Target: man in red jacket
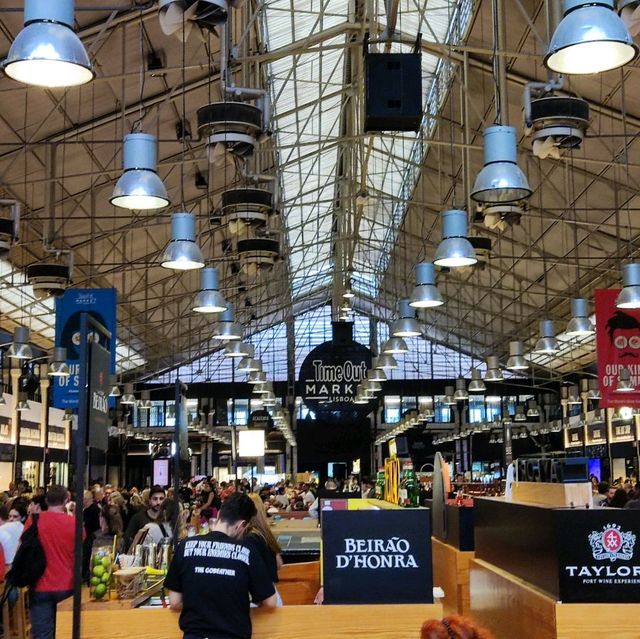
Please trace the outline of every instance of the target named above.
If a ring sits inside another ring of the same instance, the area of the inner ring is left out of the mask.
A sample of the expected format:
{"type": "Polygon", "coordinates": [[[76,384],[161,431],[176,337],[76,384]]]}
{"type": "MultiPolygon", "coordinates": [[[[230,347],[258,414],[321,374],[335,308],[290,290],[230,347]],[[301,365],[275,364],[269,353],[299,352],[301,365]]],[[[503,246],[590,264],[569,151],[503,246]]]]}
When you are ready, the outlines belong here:
{"type": "MultiPolygon", "coordinates": [[[[31,590],[30,613],[32,628],[31,639],[53,639],[55,635],[56,608],[58,603],[73,594],[74,539],[75,533],[75,520],[66,513],[65,507],[71,497],[64,486],[54,485],[47,489],[46,500],[49,509],[38,516],[38,537],[43,548],[46,560],[46,566],[44,574],[31,590]]],[[[31,517],[25,523],[25,531],[31,524],[31,517]]]]}

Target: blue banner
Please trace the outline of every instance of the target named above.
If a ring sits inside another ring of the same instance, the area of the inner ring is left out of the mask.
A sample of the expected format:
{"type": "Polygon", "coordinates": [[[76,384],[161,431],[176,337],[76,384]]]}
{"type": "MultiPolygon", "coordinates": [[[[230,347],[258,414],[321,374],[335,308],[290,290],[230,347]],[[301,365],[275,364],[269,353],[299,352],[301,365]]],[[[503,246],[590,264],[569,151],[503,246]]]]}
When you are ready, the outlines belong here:
{"type": "Polygon", "coordinates": [[[57,409],[78,408],[79,386],[80,328],[80,317],[83,312],[87,312],[103,325],[112,335],[110,372],[115,373],[116,346],[115,342],[116,332],[116,291],[113,287],[108,289],[68,289],[61,297],[56,299],[56,317],[55,346],[67,348],[67,362],[71,373],[69,377],[53,377],[53,404],[57,409]]]}

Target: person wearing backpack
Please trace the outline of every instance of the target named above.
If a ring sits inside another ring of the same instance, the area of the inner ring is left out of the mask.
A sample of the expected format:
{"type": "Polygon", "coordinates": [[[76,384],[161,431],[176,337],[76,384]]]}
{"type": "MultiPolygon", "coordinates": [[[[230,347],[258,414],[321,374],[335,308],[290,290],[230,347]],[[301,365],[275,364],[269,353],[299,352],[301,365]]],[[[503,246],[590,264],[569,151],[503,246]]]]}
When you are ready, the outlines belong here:
{"type": "MultiPolygon", "coordinates": [[[[44,570],[41,577],[30,587],[30,615],[32,627],[31,635],[32,639],[53,639],[55,635],[56,607],[58,603],[73,594],[74,541],[75,537],[75,519],[67,514],[65,508],[70,498],[68,490],[61,485],[53,485],[48,488],[46,495],[47,510],[39,514],[36,521],[37,537],[44,554],[44,570]]],[[[33,517],[28,517],[23,535],[24,540],[34,522],[33,517]]]]}

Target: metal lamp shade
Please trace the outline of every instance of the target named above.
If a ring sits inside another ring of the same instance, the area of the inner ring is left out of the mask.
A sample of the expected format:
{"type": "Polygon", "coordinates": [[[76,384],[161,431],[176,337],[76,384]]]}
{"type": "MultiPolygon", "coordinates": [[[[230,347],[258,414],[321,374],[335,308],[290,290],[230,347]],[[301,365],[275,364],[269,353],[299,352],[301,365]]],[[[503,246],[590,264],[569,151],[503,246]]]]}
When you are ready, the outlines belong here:
{"type": "Polygon", "coordinates": [[[351,299],[355,297],[355,295],[352,290],[350,287],[346,288],[342,295],[343,298],[347,299],[351,299]]]}
{"type": "Polygon", "coordinates": [[[436,285],[436,278],[434,265],[429,262],[421,262],[416,267],[416,286],[412,292],[410,304],[413,308],[431,308],[443,305],[444,301],[436,285]]]}
{"type": "Polygon", "coordinates": [[[121,392],[117,380],[117,376],[113,373],[110,377],[110,382],[111,389],[109,393],[109,397],[120,397],[122,393],[121,392]]]}
{"type": "Polygon", "coordinates": [[[471,380],[468,387],[468,392],[486,392],[486,386],[481,377],[480,371],[477,369],[473,369],[471,372],[471,380]]]}
{"type": "Polygon", "coordinates": [[[456,381],[456,389],[454,394],[454,398],[456,401],[464,401],[470,399],[466,387],[466,382],[464,378],[460,377],[456,381]]]}
{"type": "Polygon", "coordinates": [[[28,328],[20,326],[15,329],[13,340],[8,350],[7,354],[11,359],[27,360],[33,358],[33,352],[29,342],[30,333],[28,328]]]}
{"type": "Polygon", "coordinates": [[[133,384],[127,382],[124,386],[124,392],[121,399],[121,405],[136,405],[136,399],[133,393],[133,388],[134,390],[133,384]]]}
{"type": "Polygon", "coordinates": [[[504,377],[501,371],[499,362],[499,358],[496,356],[489,356],[486,361],[487,370],[485,374],[484,380],[490,382],[500,382],[504,380],[504,377]]]}
{"type": "Polygon", "coordinates": [[[567,403],[570,405],[581,405],[582,403],[580,396],[578,387],[575,385],[571,385],[568,390],[568,394],[567,403]]]}
{"type": "Polygon", "coordinates": [[[247,382],[252,385],[257,384],[263,384],[267,382],[267,378],[265,372],[253,372],[248,375],[247,382]]]}
{"type": "Polygon", "coordinates": [[[387,377],[385,373],[382,369],[375,368],[370,370],[369,370],[367,374],[367,378],[371,381],[378,382],[382,382],[387,381],[387,377]]]}
{"type": "Polygon", "coordinates": [[[564,0],[565,15],[552,37],[544,62],[545,66],[551,70],[562,75],[599,73],[621,67],[633,60],[638,55],[638,49],[621,18],[614,12],[614,0],[568,0],[564,0]]]}
{"type": "Polygon", "coordinates": [[[559,350],[559,344],[554,334],[553,320],[542,320],[540,323],[540,337],[537,341],[533,352],[537,354],[556,354],[559,350]]]}
{"type": "Polygon", "coordinates": [[[354,404],[363,405],[367,404],[371,401],[369,398],[365,397],[362,395],[357,395],[355,399],[354,400],[354,404]]]}
{"type": "Polygon", "coordinates": [[[394,357],[385,353],[378,356],[376,363],[376,368],[384,370],[393,370],[398,368],[398,363],[394,357]]]}
{"type": "Polygon", "coordinates": [[[382,347],[381,350],[383,353],[393,355],[401,355],[407,353],[409,350],[407,345],[404,339],[396,337],[392,337],[385,342],[382,347]]]}
{"type": "Polygon", "coordinates": [[[498,125],[484,129],[484,166],[476,179],[471,195],[473,200],[487,204],[503,204],[520,201],[531,196],[532,191],[525,175],[517,165],[516,131],[513,127],[498,125]]]}
{"type": "Polygon", "coordinates": [[[590,335],[595,333],[595,329],[591,321],[588,316],[588,303],[586,299],[582,298],[572,298],[571,304],[572,317],[567,326],[566,334],[573,337],[590,335]]]}
{"type": "Polygon", "coordinates": [[[150,410],[152,406],[150,398],[150,391],[141,391],[141,398],[138,404],[138,408],[142,410],[150,410]]]}
{"type": "Polygon", "coordinates": [[[166,189],[156,171],[157,159],[157,141],[155,136],[143,133],[135,133],[125,136],[123,144],[123,173],[116,183],[110,202],[116,206],[131,210],[153,210],[166,207],[170,203],[166,189]]]}
{"type": "Polygon", "coordinates": [[[94,75],[91,63],[83,44],[72,28],[74,20],[74,0],[25,0],[24,11],[24,26],[12,44],[3,65],[4,72],[13,79],[24,84],[50,88],[61,88],[81,85],[91,81],[94,75]]]}
{"type": "Polygon", "coordinates": [[[438,246],[433,264],[443,267],[456,268],[470,266],[478,262],[473,247],[467,238],[468,228],[467,212],[459,210],[449,210],[442,213],[442,240],[438,246]]]}
{"type": "Polygon", "coordinates": [[[588,385],[587,398],[590,400],[601,400],[601,394],[599,390],[598,381],[597,379],[588,379],[588,385]]]}
{"type": "Polygon", "coordinates": [[[171,221],[171,240],[165,250],[161,259],[161,266],[165,268],[182,271],[203,268],[205,263],[202,253],[196,242],[196,224],[194,215],[186,212],[173,214],[171,221]]]}
{"type": "Polygon", "coordinates": [[[238,371],[248,373],[258,372],[262,371],[262,365],[260,361],[251,357],[246,357],[241,359],[238,365],[238,371]]]}
{"type": "Polygon", "coordinates": [[[520,405],[519,405],[517,406],[516,407],[516,411],[514,417],[514,421],[518,422],[522,422],[526,421],[527,417],[526,413],[525,415],[524,407],[520,405]]]}
{"type": "Polygon", "coordinates": [[[20,412],[25,411],[30,409],[30,405],[28,401],[26,393],[18,393],[18,401],[16,406],[16,410],[20,412]]]}
{"type": "Polygon", "coordinates": [[[633,392],[636,390],[631,380],[630,370],[624,366],[620,371],[618,380],[615,392],[633,392]]]}
{"type": "Polygon", "coordinates": [[[229,303],[225,311],[220,316],[220,320],[214,328],[212,339],[216,339],[224,341],[235,340],[241,340],[243,335],[243,327],[234,321],[234,308],[233,304],[229,303]]]}
{"type": "Polygon", "coordinates": [[[219,276],[218,269],[214,267],[208,267],[201,270],[201,289],[195,298],[192,311],[200,313],[207,313],[211,314],[224,312],[227,309],[228,305],[219,291],[219,276]]]}
{"type": "Polygon", "coordinates": [[[454,397],[454,386],[446,386],[445,389],[445,394],[442,401],[445,405],[449,406],[453,406],[457,403],[454,397]]]}
{"type": "Polygon", "coordinates": [[[528,404],[527,417],[530,418],[539,418],[540,414],[535,400],[530,400],[528,404]]]}
{"type": "Polygon", "coordinates": [[[67,357],[67,350],[63,347],[55,347],[53,353],[51,361],[48,368],[48,375],[56,377],[67,377],[70,375],[70,371],[66,361],[67,357]]]}
{"type": "Polygon", "coordinates": [[[623,283],[623,287],[618,296],[616,303],[616,307],[622,309],[636,309],[640,308],[640,263],[634,263],[624,264],[622,268],[623,283]]]}
{"type": "Polygon", "coordinates": [[[410,306],[408,298],[402,298],[399,303],[399,318],[393,324],[391,328],[391,333],[394,337],[398,337],[402,338],[407,337],[416,337],[422,335],[422,330],[419,323],[415,318],[414,311],[410,306]]]}
{"type": "Polygon", "coordinates": [[[253,346],[239,341],[232,341],[227,344],[224,351],[224,356],[232,358],[252,358],[255,353],[253,346]]]}
{"type": "Polygon", "coordinates": [[[273,393],[273,386],[272,382],[266,382],[266,383],[258,385],[256,384],[254,388],[254,392],[260,394],[264,395],[268,395],[269,393],[273,393]]]}
{"type": "Polygon", "coordinates": [[[507,361],[506,368],[510,370],[525,370],[529,368],[529,364],[525,359],[523,355],[524,349],[521,341],[514,341],[510,343],[510,356],[507,361]]]}

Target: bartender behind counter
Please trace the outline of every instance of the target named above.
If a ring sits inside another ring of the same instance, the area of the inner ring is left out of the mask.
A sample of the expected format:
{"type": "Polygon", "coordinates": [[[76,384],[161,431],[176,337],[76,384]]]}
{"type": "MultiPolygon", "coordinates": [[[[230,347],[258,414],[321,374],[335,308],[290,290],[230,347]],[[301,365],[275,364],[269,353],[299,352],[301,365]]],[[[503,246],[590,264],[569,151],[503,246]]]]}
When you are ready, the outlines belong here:
{"type": "Polygon", "coordinates": [[[261,557],[240,541],[248,522],[257,513],[254,504],[245,493],[233,493],[222,504],[217,521],[212,531],[207,535],[187,539],[179,544],[165,580],[165,587],[170,591],[169,596],[171,607],[174,611],[180,611],[180,627],[184,634],[184,639],[251,639],[250,599],[261,606],[276,607],[275,589],[261,557]]]}

